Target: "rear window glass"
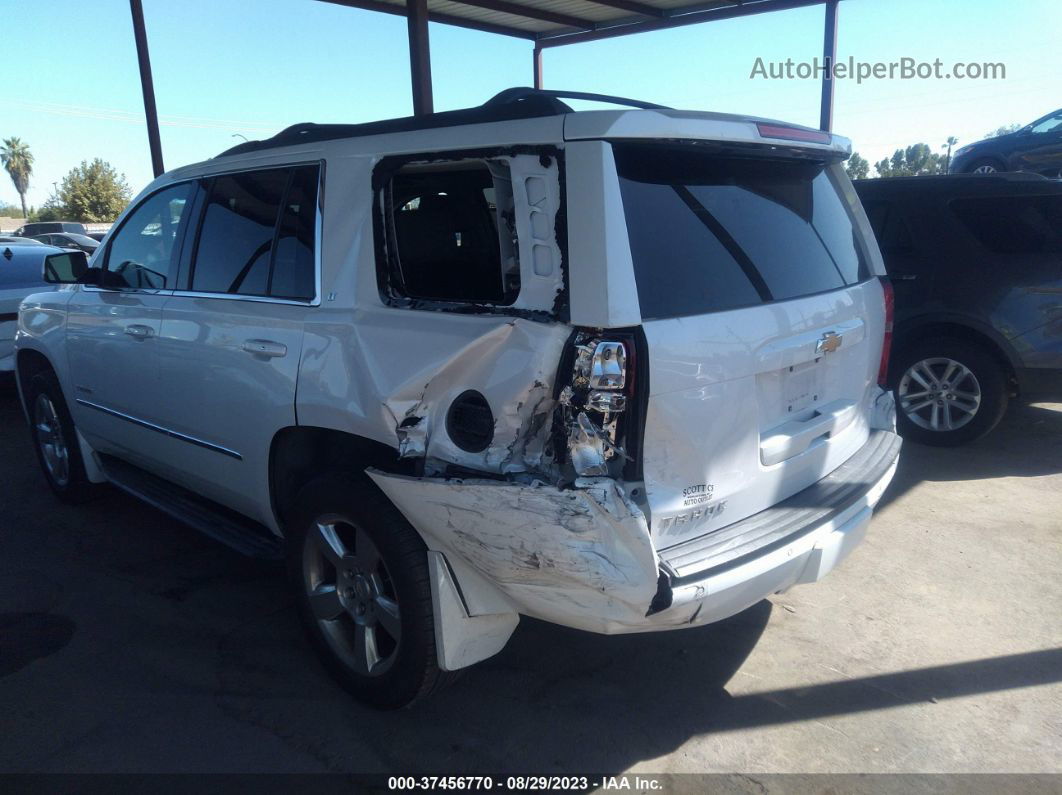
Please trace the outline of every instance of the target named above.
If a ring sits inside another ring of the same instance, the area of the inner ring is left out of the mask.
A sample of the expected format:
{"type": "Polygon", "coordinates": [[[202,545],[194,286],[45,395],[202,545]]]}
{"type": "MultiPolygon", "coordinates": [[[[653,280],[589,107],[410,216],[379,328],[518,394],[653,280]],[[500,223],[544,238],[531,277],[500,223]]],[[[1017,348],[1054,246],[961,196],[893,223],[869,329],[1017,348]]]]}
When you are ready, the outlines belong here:
{"type": "Polygon", "coordinates": [[[827,165],[820,162],[724,156],[698,151],[689,146],[614,145],[642,315],[646,319],[695,315],[829,291],[862,281],[870,276],[862,240],[827,165]]]}
{"type": "Polygon", "coordinates": [[[1016,254],[1062,253],[1062,195],[1046,196],[1010,196],[958,199],[951,203],[952,209],[969,232],[986,248],[995,253],[1016,254]]]}

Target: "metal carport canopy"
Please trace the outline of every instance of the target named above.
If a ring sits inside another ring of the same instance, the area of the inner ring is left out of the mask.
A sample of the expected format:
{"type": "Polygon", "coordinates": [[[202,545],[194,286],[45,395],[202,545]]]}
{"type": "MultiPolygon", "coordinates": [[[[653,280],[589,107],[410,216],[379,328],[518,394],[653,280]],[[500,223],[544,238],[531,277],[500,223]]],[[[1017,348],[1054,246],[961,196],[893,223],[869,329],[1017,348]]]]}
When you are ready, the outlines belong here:
{"type": "MultiPolygon", "coordinates": [[[[814,5],[825,5],[823,48],[824,63],[831,65],[836,55],[837,0],[704,0],[693,4],[687,0],[318,0],[338,5],[407,17],[414,114],[419,115],[433,112],[428,21],[524,39],[533,42],[533,85],[542,88],[542,50],[546,48],[814,5]]],[[[130,0],[155,176],[164,171],[141,0],[130,0]]],[[[833,83],[827,68],[823,75],[820,111],[820,128],[829,131],[832,125],[833,83]]]]}

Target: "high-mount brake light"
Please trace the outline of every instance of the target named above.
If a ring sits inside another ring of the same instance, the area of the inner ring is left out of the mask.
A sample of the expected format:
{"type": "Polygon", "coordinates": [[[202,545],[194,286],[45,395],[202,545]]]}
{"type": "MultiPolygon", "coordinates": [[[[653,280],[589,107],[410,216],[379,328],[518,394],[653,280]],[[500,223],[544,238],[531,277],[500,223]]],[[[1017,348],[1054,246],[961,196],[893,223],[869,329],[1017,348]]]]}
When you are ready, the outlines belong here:
{"type": "Polygon", "coordinates": [[[829,132],[812,130],[788,126],[757,123],[758,132],[761,137],[768,138],[825,144],[831,143],[833,137],[829,132]]]}
{"type": "Polygon", "coordinates": [[[878,377],[878,384],[883,387],[887,387],[890,353],[892,344],[894,321],[894,292],[892,284],[887,276],[878,277],[882,285],[885,314],[885,321],[883,341],[878,377]]]}

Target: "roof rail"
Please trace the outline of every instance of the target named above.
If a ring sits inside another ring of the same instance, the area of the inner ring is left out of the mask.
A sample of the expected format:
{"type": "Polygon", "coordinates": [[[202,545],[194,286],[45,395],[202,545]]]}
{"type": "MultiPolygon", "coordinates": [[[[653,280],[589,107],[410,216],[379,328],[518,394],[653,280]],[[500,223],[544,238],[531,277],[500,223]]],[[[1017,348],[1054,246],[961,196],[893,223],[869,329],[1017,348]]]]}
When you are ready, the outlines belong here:
{"type": "Polygon", "coordinates": [[[484,123],[553,116],[574,112],[561,98],[582,99],[629,106],[645,109],[666,109],[662,106],[637,100],[590,93],[558,91],[518,87],[504,90],[480,106],[458,110],[357,124],[328,124],[300,123],[287,128],[268,139],[241,143],[221,153],[218,157],[313,142],[484,123]]]}
{"type": "Polygon", "coordinates": [[[575,99],[602,102],[644,109],[672,109],[667,106],[644,101],[610,95],[584,92],[557,90],[537,89],[525,87],[514,87],[502,91],[486,102],[482,107],[488,107],[507,104],[522,101],[532,97],[548,97],[558,99],[575,99]]]}

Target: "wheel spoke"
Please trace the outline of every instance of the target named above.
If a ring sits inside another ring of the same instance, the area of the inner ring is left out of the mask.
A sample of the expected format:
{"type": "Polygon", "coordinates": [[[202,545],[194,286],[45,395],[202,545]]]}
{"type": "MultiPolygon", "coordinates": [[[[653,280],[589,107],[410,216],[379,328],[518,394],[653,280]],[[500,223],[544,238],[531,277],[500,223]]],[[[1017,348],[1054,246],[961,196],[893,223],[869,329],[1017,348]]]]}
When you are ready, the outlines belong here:
{"type": "Polygon", "coordinates": [[[342,564],[342,559],[347,553],[345,546],[338,535],[334,524],[318,523],[314,532],[317,545],[326,558],[337,568],[342,564]]]}
{"type": "Polygon", "coordinates": [[[979,407],[979,403],[975,402],[966,403],[959,400],[955,400],[951,402],[952,407],[966,414],[971,415],[975,414],[979,407]]]}
{"type": "Polygon", "coordinates": [[[975,404],[979,404],[980,400],[980,396],[978,393],[955,390],[952,390],[952,394],[958,399],[967,400],[975,404]]]}
{"type": "Polygon", "coordinates": [[[911,368],[907,373],[927,391],[931,389],[930,385],[932,378],[932,374],[928,380],[919,372],[919,368],[923,367],[924,363],[920,362],[911,368]]]}
{"type": "Polygon", "coordinates": [[[939,430],[939,424],[940,406],[934,403],[932,409],[930,421],[931,427],[935,430],[939,430]]]}
{"type": "Polygon", "coordinates": [[[942,407],[943,422],[944,430],[952,430],[953,427],[951,411],[951,407],[949,402],[945,402],[942,407]]]}
{"type": "Polygon", "coordinates": [[[357,560],[362,571],[368,574],[373,574],[376,570],[380,561],[380,557],[379,553],[371,539],[365,531],[359,528],[356,532],[355,539],[355,549],[353,553],[357,560]]]}
{"type": "Polygon", "coordinates": [[[369,674],[375,666],[381,660],[377,649],[375,629],[364,624],[355,624],[354,641],[354,652],[352,662],[358,673],[369,674]]]}
{"type": "Polygon", "coordinates": [[[396,643],[401,637],[401,622],[398,604],[394,600],[379,594],[374,600],[376,617],[380,624],[396,643]]]}
{"type": "Polygon", "coordinates": [[[310,605],[317,620],[334,620],[343,614],[344,610],[335,584],[323,584],[318,586],[316,590],[309,595],[310,605]]]}
{"type": "Polygon", "coordinates": [[[904,410],[909,413],[916,412],[930,405],[934,404],[935,399],[931,397],[916,404],[912,404],[904,401],[903,406],[904,410]]]}

